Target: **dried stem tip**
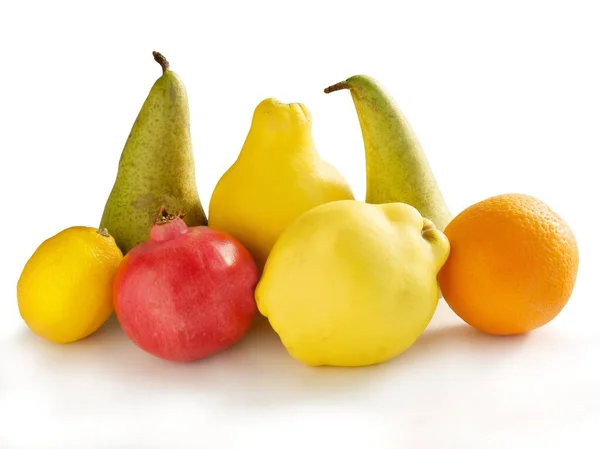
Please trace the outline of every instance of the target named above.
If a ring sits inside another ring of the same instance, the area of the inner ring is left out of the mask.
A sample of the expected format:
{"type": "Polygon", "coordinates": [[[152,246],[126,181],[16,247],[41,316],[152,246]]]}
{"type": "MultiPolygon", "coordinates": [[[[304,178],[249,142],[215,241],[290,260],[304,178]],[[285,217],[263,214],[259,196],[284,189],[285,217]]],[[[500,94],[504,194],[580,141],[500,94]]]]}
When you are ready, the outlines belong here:
{"type": "Polygon", "coordinates": [[[351,87],[350,86],[347,82],[343,81],[332,85],[324,89],[324,92],[327,94],[336,91],[344,89],[348,89],[351,87]]]}
{"type": "Polygon", "coordinates": [[[104,237],[109,237],[110,235],[107,229],[108,228],[101,228],[96,231],[99,235],[100,235],[104,237]]]}
{"type": "Polygon", "coordinates": [[[160,64],[164,73],[169,69],[170,65],[166,58],[160,52],[154,51],[153,50],[153,55],[156,62],[160,64]]]}

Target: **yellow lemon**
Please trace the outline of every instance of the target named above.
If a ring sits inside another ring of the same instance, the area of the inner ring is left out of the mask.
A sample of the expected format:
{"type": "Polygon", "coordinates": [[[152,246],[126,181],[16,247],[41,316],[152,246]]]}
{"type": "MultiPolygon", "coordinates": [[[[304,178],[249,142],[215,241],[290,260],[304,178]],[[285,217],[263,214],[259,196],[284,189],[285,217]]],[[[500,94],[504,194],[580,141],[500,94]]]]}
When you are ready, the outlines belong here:
{"type": "Polygon", "coordinates": [[[46,240],[39,246],[27,262],[18,281],[17,288],[18,305],[21,316],[29,328],[36,334],[55,343],[69,343],[85,338],[100,328],[113,311],[112,294],[112,283],[123,254],[106,230],[80,226],[75,226],[66,229],[46,240]]]}

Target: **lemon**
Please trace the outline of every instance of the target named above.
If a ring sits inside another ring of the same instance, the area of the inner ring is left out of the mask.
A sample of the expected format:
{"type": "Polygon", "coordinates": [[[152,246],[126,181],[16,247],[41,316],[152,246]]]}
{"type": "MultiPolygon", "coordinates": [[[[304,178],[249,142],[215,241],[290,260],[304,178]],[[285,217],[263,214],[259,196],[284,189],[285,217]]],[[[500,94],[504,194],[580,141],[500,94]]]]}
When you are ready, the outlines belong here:
{"type": "Polygon", "coordinates": [[[104,228],[100,230],[90,227],[74,226],[64,230],[44,241],[26,263],[17,284],[17,297],[20,314],[27,325],[35,334],[56,343],[69,343],[85,338],[100,328],[113,311],[112,294],[112,283],[123,256],[114,239],[104,228]]]}

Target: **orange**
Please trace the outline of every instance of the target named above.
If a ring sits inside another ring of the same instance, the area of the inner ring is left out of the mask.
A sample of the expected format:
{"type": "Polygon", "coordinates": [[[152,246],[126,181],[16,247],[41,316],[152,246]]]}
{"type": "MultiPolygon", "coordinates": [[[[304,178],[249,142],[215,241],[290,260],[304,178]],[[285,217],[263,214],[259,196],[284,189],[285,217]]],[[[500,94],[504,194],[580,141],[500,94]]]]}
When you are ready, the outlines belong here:
{"type": "Polygon", "coordinates": [[[443,296],[450,307],[462,320],[480,331],[497,335],[522,334],[543,326],[555,318],[562,310],[571,296],[578,270],[579,258],[577,243],[573,232],[561,217],[540,200],[530,195],[511,193],[491,197],[468,207],[455,217],[444,231],[450,242],[451,248],[449,257],[439,273],[438,279],[443,296]]]}

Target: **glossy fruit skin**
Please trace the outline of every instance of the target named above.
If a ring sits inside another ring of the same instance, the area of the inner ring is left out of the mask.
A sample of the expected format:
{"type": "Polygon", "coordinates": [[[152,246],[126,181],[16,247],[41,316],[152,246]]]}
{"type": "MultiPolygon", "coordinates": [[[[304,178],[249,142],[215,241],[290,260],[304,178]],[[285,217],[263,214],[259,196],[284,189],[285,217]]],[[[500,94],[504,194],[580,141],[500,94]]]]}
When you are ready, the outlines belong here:
{"type": "Polygon", "coordinates": [[[107,231],[85,226],[72,226],[45,240],[36,250],[27,262],[17,283],[17,295],[19,311],[24,321],[35,334],[55,343],[71,343],[87,337],[99,329],[114,311],[111,295],[112,283],[123,256],[114,239],[107,231]]]}
{"type": "Polygon", "coordinates": [[[126,255],[115,279],[113,294],[115,311],[124,331],[137,346],[149,353],[166,360],[186,362],[203,358],[223,350],[241,340],[248,331],[257,312],[253,294],[258,278],[258,270],[250,254],[240,243],[225,233],[202,226],[188,228],[178,217],[180,229],[184,231],[181,235],[169,235],[163,240],[154,240],[152,230],[150,240],[135,247],[126,255]]]}
{"type": "Polygon", "coordinates": [[[413,207],[402,203],[374,205],[352,200],[343,200],[318,206],[302,215],[285,230],[271,252],[255,294],[260,313],[267,317],[290,355],[300,362],[312,366],[367,366],[387,361],[408,349],[423,332],[434,314],[439,298],[436,276],[450,249],[445,235],[438,230],[413,207]]]}
{"type": "Polygon", "coordinates": [[[555,318],[568,302],[575,285],[579,262],[578,246],[573,232],[562,218],[539,199],[525,194],[509,193],[491,197],[470,206],[455,217],[445,230],[451,245],[450,256],[438,276],[440,287],[445,300],[458,316],[471,326],[489,334],[500,335],[522,334],[543,326],[555,318]]]}

